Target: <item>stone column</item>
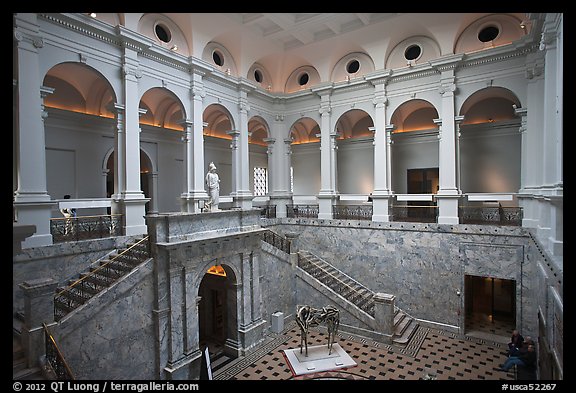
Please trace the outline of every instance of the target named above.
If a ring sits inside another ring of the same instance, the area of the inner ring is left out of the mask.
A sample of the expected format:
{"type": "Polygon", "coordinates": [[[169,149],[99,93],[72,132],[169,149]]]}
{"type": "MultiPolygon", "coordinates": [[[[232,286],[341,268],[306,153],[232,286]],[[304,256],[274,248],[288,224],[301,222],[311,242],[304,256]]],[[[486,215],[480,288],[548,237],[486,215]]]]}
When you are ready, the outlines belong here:
{"type": "MultiPolygon", "coordinates": [[[[203,125],[202,121],[199,128],[196,123],[186,119],[180,122],[184,128],[184,134],[182,138],[184,145],[184,191],[181,195],[181,211],[191,213],[199,213],[208,197],[204,187],[204,174],[200,172],[204,170],[203,143],[203,125]]],[[[201,114],[195,114],[195,116],[201,116],[201,114]]],[[[194,102],[198,101],[195,98],[194,102]]]]}
{"type": "Polygon", "coordinates": [[[318,218],[323,219],[331,219],[333,216],[332,209],[337,197],[335,181],[335,170],[331,167],[335,162],[335,140],[336,134],[331,132],[331,115],[330,94],[331,90],[322,90],[318,92],[321,98],[320,108],[321,120],[321,131],[320,135],[321,143],[321,188],[318,195],[319,203],[319,211],[318,218]]]}
{"type": "Polygon", "coordinates": [[[436,199],[438,204],[438,224],[459,224],[458,205],[461,193],[457,185],[457,173],[456,169],[457,165],[457,141],[455,121],[455,101],[454,97],[457,89],[455,82],[455,69],[460,57],[458,56],[453,60],[448,60],[439,64],[435,64],[437,69],[441,72],[441,76],[439,92],[442,96],[441,119],[435,119],[435,123],[439,125],[439,190],[436,195],[436,199]]]}
{"type": "Polygon", "coordinates": [[[554,255],[563,256],[563,201],[563,68],[563,19],[562,14],[552,13],[546,15],[539,49],[544,52],[545,59],[544,78],[544,126],[542,150],[543,157],[543,177],[542,192],[545,196],[546,208],[541,212],[546,216],[540,220],[538,228],[538,235],[545,247],[554,255]]]}
{"type": "Polygon", "coordinates": [[[50,278],[26,281],[18,285],[24,291],[24,323],[22,329],[22,345],[27,357],[28,362],[27,366],[31,368],[39,366],[39,360],[42,355],[45,355],[45,338],[42,323],[49,325],[54,324],[54,296],[58,283],[54,280],[50,278]]]}
{"type": "Polygon", "coordinates": [[[176,267],[169,270],[169,303],[170,312],[169,316],[170,322],[170,333],[168,363],[169,368],[174,368],[178,361],[182,359],[184,355],[184,342],[185,338],[184,325],[184,309],[183,304],[185,301],[185,295],[183,285],[182,268],[176,267]]]}
{"type": "Polygon", "coordinates": [[[235,164],[237,168],[236,173],[236,184],[237,188],[233,200],[234,206],[243,209],[251,209],[253,196],[250,190],[249,179],[250,181],[249,160],[249,143],[248,120],[248,113],[250,109],[247,98],[248,88],[241,87],[238,107],[239,109],[239,132],[237,142],[237,151],[235,164]]]}
{"type": "Polygon", "coordinates": [[[45,137],[44,120],[47,115],[44,109],[43,100],[47,95],[52,93],[53,89],[41,86],[38,51],[44,46],[37,22],[37,17],[35,13],[17,13],[14,18],[14,33],[17,78],[16,85],[17,95],[16,115],[15,156],[13,161],[17,174],[17,186],[14,196],[15,218],[19,224],[36,226],[36,233],[29,237],[23,242],[22,247],[27,248],[53,244],[53,240],[50,231],[50,225],[51,211],[54,204],[47,192],[46,169],[45,137]]]}
{"type": "Polygon", "coordinates": [[[392,193],[389,186],[390,182],[389,173],[390,169],[389,152],[389,133],[386,127],[386,107],[388,103],[385,88],[388,77],[383,78],[371,81],[375,88],[373,103],[375,107],[374,118],[374,127],[370,129],[374,132],[374,188],[372,193],[373,209],[372,221],[381,222],[390,222],[389,206],[392,198],[392,193]]]}
{"type": "Polygon", "coordinates": [[[263,140],[267,145],[267,152],[266,150],[267,157],[268,179],[268,193],[270,194],[272,190],[276,189],[276,185],[279,179],[275,175],[277,171],[276,166],[274,152],[274,146],[276,139],[274,138],[264,138],[263,140]]]}
{"type": "Polygon", "coordinates": [[[139,42],[132,36],[124,36],[124,31],[120,30],[123,49],[122,64],[122,77],[124,116],[123,132],[118,139],[124,139],[117,150],[118,156],[122,151],[123,167],[118,168],[123,170],[119,193],[116,198],[120,204],[124,215],[124,229],[125,235],[135,235],[147,233],[144,217],[145,213],[145,204],[150,200],[144,196],[141,189],[140,178],[140,130],[139,116],[147,111],[139,109],[140,96],[139,89],[139,80],[142,76],[142,72],[139,68],[138,53],[147,44],[139,42]]]}
{"type": "Polygon", "coordinates": [[[149,204],[149,209],[148,213],[158,213],[158,172],[154,171],[147,174],[149,181],[151,196],[149,204]]]}
{"type": "Polygon", "coordinates": [[[230,145],[231,151],[232,170],[231,177],[231,192],[230,194],[234,199],[237,194],[239,185],[238,181],[241,168],[239,161],[239,148],[238,144],[240,132],[236,130],[232,130],[225,133],[231,136],[231,141],[230,145]]]}
{"type": "MultiPolygon", "coordinates": [[[[283,138],[274,144],[271,153],[274,165],[273,171],[269,172],[273,181],[270,190],[270,204],[276,205],[276,217],[287,217],[287,212],[286,205],[292,203],[292,194],[290,184],[291,152],[291,146],[292,140],[289,138],[283,138]]],[[[276,114],[273,125],[275,135],[283,136],[288,134],[284,115],[276,114]]]]}
{"type": "Polygon", "coordinates": [[[252,282],[251,253],[244,253],[240,255],[241,259],[241,265],[242,271],[241,270],[242,289],[242,308],[241,306],[242,313],[239,328],[242,329],[246,329],[252,322],[252,288],[253,282],[252,282]]]}
{"type": "Polygon", "coordinates": [[[111,210],[111,214],[123,214],[122,206],[120,203],[120,196],[122,188],[125,183],[124,176],[125,171],[124,164],[125,160],[124,156],[125,152],[124,144],[125,140],[124,133],[124,106],[120,104],[115,103],[108,108],[116,115],[114,135],[115,150],[114,151],[114,190],[112,195],[111,210]]]}
{"type": "Polygon", "coordinates": [[[252,315],[251,316],[252,323],[261,321],[262,317],[262,313],[261,306],[262,297],[260,283],[260,252],[255,251],[252,252],[251,265],[251,294],[252,303],[251,308],[252,315]]]}
{"type": "Polygon", "coordinates": [[[227,288],[227,337],[224,346],[224,350],[226,354],[236,357],[240,356],[242,353],[242,346],[240,342],[239,331],[243,322],[243,292],[244,285],[240,283],[233,283],[231,282],[227,288]]]}
{"type": "Polygon", "coordinates": [[[394,321],[395,295],[388,294],[382,293],[376,293],[374,296],[374,315],[376,322],[376,326],[378,326],[381,333],[392,338],[394,331],[394,321]]]}
{"type": "Polygon", "coordinates": [[[187,212],[196,213],[201,212],[204,204],[209,198],[205,188],[204,147],[204,128],[207,124],[203,122],[203,100],[206,95],[203,83],[203,78],[206,72],[194,67],[192,75],[191,93],[192,97],[192,120],[183,120],[182,123],[185,127],[185,133],[183,141],[185,144],[185,164],[184,169],[185,177],[185,188],[182,197],[182,212],[187,212]]]}

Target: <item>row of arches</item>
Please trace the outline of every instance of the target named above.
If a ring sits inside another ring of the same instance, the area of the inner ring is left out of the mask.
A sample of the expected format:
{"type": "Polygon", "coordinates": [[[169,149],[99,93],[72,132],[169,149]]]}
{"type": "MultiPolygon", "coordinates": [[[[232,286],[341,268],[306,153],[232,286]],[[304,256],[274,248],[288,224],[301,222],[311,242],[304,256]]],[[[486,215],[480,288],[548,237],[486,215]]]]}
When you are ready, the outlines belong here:
{"type": "MultiPolygon", "coordinates": [[[[482,16],[474,15],[475,19],[464,18],[458,26],[451,26],[452,31],[440,34],[423,28],[422,33],[407,37],[395,37],[386,44],[385,59],[382,64],[374,60],[375,54],[371,55],[372,48],[365,49],[361,46],[356,50],[344,54],[329,67],[314,63],[304,57],[298,60],[299,64],[290,70],[281,70],[285,75],[275,75],[271,72],[270,55],[256,59],[252,62],[236,58],[241,55],[237,51],[233,54],[226,44],[231,39],[224,33],[208,38],[201,50],[193,47],[197,41],[193,31],[195,18],[184,21],[180,15],[147,13],[142,14],[137,22],[131,22],[137,25],[138,32],[151,39],[158,45],[186,56],[192,55],[201,58],[226,74],[234,76],[242,76],[268,91],[290,93],[328,81],[338,82],[364,76],[378,69],[394,69],[419,65],[448,54],[470,53],[511,43],[520,39],[529,33],[530,25],[525,25],[525,14],[490,14],[482,16]],[[251,64],[245,73],[237,64],[251,64]]],[[[127,23],[127,14],[94,14],[94,18],[98,19],[114,26],[127,23]]]]}
{"type": "MultiPolygon", "coordinates": [[[[54,93],[45,97],[45,106],[97,116],[114,118],[112,106],[116,99],[113,90],[103,75],[93,68],[81,63],[61,63],[50,69],[44,79],[44,85],[54,89],[54,93]]],[[[461,125],[497,122],[515,118],[514,107],[521,107],[521,103],[514,93],[505,88],[493,86],[476,91],[465,100],[458,114],[464,117],[461,125]]],[[[183,131],[182,119],[186,118],[184,106],[176,94],[166,87],[152,87],[142,95],[139,106],[145,113],[140,116],[140,123],[174,132],[183,131]]],[[[433,103],[425,99],[414,98],[400,104],[394,108],[390,117],[390,124],[394,125],[393,133],[439,129],[433,120],[439,118],[438,111],[433,103]]],[[[338,134],[338,139],[344,139],[373,136],[371,129],[374,125],[371,115],[364,109],[348,109],[336,120],[334,132],[338,134]]],[[[233,114],[224,103],[213,103],[204,108],[203,121],[207,124],[204,135],[225,139],[231,139],[227,132],[237,127],[233,114]]],[[[280,137],[291,138],[294,144],[318,142],[320,130],[318,117],[302,116],[289,126],[289,134],[280,137]]],[[[265,139],[271,137],[270,126],[265,117],[256,115],[249,118],[248,129],[250,133],[249,143],[266,145],[265,139]]]]}

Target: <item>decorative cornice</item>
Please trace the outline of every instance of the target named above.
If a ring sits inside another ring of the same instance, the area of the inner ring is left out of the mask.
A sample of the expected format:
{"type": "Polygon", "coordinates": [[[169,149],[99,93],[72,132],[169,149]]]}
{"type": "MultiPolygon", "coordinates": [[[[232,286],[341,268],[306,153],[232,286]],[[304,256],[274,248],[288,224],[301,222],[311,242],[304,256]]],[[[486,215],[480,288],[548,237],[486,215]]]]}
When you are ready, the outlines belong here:
{"type": "Polygon", "coordinates": [[[140,53],[150,49],[155,44],[152,40],[147,37],[143,36],[128,29],[120,25],[116,25],[115,29],[120,41],[122,47],[133,50],[140,53]]]}
{"type": "Polygon", "coordinates": [[[369,74],[365,75],[364,78],[365,80],[375,86],[376,85],[386,84],[388,82],[392,72],[389,68],[384,70],[379,70],[369,74]]]}
{"type": "Polygon", "coordinates": [[[142,57],[149,59],[156,62],[164,64],[168,66],[182,71],[189,72],[190,70],[190,66],[188,61],[186,57],[177,53],[168,50],[168,49],[156,46],[153,46],[148,50],[141,53],[142,57]]]}
{"type": "Polygon", "coordinates": [[[459,67],[464,68],[484,65],[490,63],[503,61],[522,56],[536,51],[538,47],[538,43],[534,43],[520,48],[513,46],[498,47],[493,49],[485,50],[491,52],[491,53],[484,52],[467,55],[465,60],[459,67]]]}
{"type": "Polygon", "coordinates": [[[443,56],[437,59],[433,59],[428,62],[432,68],[440,72],[442,72],[456,69],[462,62],[465,56],[464,54],[455,54],[451,55],[443,56]]]}
{"type": "Polygon", "coordinates": [[[430,76],[436,76],[438,73],[438,71],[431,69],[427,69],[422,71],[412,71],[404,73],[393,73],[389,79],[389,83],[396,82],[400,82],[409,80],[416,79],[424,78],[430,76]]]}
{"type": "Polygon", "coordinates": [[[330,95],[333,92],[334,88],[334,83],[332,82],[323,82],[309,89],[312,91],[312,92],[320,96],[330,95]]]}
{"type": "Polygon", "coordinates": [[[82,20],[78,15],[73,14],[38,13],[38,17],[52,23],[60,25],[69,30],[72,30],[84,35],[116,46],[120,46],[120,41],[118,38],[114,29],[108,25],[100,21],[92,19],[86,20],[82,20]],[[90,24],[87,23],[89,20],[90,24]]]}

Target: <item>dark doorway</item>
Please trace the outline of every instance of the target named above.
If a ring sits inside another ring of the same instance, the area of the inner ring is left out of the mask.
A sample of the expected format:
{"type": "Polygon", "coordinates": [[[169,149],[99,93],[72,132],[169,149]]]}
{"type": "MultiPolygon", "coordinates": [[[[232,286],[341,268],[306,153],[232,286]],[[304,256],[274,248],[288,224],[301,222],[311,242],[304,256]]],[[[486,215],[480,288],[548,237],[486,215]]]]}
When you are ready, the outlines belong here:
{"type": "Polygon", "coordinates": [[[226,340],[227,308],[227,278],[222,267],[215,265],[208,270],[201,282],[199,289],[199,295],[201,299],[199,303],[199,339],[201,349],[207,346],[212,357],[222,352],[226,340]]]}
{"type": "Polygon", "coordinates": [[[439,183],[439,168],[424,168],[420,169],[407,169],[407,194],[432,194],[437,192],[439,183]]]}
{"type": "Polygon", "coordinates": [[[499,336],[508,339],[512,330],[516,328],[516,282],[512,280],[481,276],[465,275],[465,331],[467,334],[477,332],[486,333],[499,336]]]}
{"type": "MultiPolygon", "coordinates": [[[[423,168],[419,169],[407,169],[407,194],[433,194],[437,193],[439,186],[439,168],[423,168]]],[[[412,221],[431,222],[436,222],[436,201],[408,201],[407,204],[409,207],[407,210],[408,219],[412,221]]]]}

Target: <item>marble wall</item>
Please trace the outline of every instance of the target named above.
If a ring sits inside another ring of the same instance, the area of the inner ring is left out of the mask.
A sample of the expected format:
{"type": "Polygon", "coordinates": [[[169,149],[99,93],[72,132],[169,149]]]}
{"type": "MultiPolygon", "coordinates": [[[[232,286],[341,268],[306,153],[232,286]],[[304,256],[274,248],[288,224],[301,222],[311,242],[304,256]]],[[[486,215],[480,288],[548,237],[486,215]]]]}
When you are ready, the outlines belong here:
{"type": "Polygon", "coordinates": [[[277,220],[275,229],[280,232],[299,233],[294,242],[294,249],[304,249],[316,254],[373,291],[396,295],[396,306],[418,319],[457,332],[464,326],[464,276],[468,274],[516,280],[517,285],[517,320],[526,326],[527,331],[534,332],[536,317],[534,305],[530,302],[534,286],[530,268],[527,264],[527,251],[528,237],[524,228],[411,223],[381,223],[344,220],[324,220],[288,218],[277,220]]]}
{"type": "Polygon", "coordinates": [[[66,242],[47,246],[24,249],[17,255],[13,256],[13,312],[22,311],[24,305],[22,292],[18,286],[21,282],[39,279],[50,278],[63,285],[72,279],[77,279],[79,274],[88,270],[90,264],[134,240],[135,236],[123,236],[111,238],[98,239],[75,242],[66,242]]]}
{"type": "Polygon", "coordinates": [[[290,255],[286,254],[265,242],[262,241],[261,264],[260,269],[261,277],[260,281],[262,289],[262,317],[268,321],[267,326],[269,330],[273,313],[282,312],[286,323],[290,320],[294,318],[296,307],[296,289],[295,268],[292,264],[290,255]]]}
{"type": "MultiPolygon", "coordinates": [[[[236,322],[229,325],[227,346],[239,356],[259,343],[270,329],[272,314],[281,311],[287,322],[293,319],[296,305],[314,299],[319,303],[328,303],[330,298],[297,275],[295,251],[302,249],[316,254],[373,291],[395,295],[396,305],[423,323],[459,332],[463,325],[464,283],[465,274],[516,280],[517,323],[524,335],[535,337],[545,334],[550,344],[547,352],[561,371],[563,363],[563,272],[554,262],[548,259],[526,228],[460,225],[282,218],[278,219],[260,219],[256,210],[244,217],[240,211],[230,212],[200,214],[196,223],[184,223],[183,218],[191,215],[158,215],[149,222],[149,230],[159,241],[152,247],[154,259],[145,263],[109,289],[61,320],[52,330],[79,379],[132,379],[193,378],[198,376],[198,288],[206,270],[214,263],[223,264],[230,275],[228,289],[229,314],[236,322]],[[288,255],[261,240],[262,226],[293,237],[292,254],[288,255]],[[229,215],[232,230],[223,228],[229,215]],[[543,330],[538,325],[539,316],[543,330]]],[[[72,243],[32,249],[14,257],[14,284],[37,278],[54,277],[60,281],[84,269],[98,255],[118,246],[110,238],[86,243],[72,243]]],[[[370,328],[350,310],[342,310],[342,323],[357,328],[357,333],[370,328]]],[[[126,242],[127,238],[118,238],[116,242],[126,242]]]]}
{"type": "Polygon", "coordinates": [[[62,319],[59,324],[51,328],[58,344],[77,380],[92,379],[130,380],[156,379],[159,374],[155,361],[156,357],[153,301],[154,297],[153,271],[153,260],[149,260],[134,270],[127,276],[99,295],[91,299],[89,303],[81,307],[62,319]]]}

